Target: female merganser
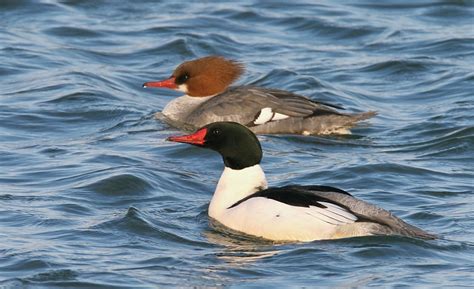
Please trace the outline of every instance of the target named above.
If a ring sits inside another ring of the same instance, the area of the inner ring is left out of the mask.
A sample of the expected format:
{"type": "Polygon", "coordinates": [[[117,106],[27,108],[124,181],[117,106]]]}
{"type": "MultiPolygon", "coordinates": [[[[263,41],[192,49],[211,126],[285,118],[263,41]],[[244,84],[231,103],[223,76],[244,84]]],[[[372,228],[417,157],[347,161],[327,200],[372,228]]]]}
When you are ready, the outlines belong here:
{"type": "Polygon", "coordinates": [[[258,138],[247,128],[235,122],[217,122],[205,126],[190,135],[168,137],[169,141],[186,143],[215,150],[222,155],[225,166],[209,206],[208,214],[213,219],[233,230],[275,241],[306,241],[374,235],[399,235],[434,240],[435,236],[406,223],[385,210],[358,199],[343,190],[327,186],[304,186],[292,185],[281,187],[268,188],[264,172],[259,164],[262,158],[262,151],[258,138]]]}
{"type": "Polygon", "coordinates": [[[269,134],[286,133],[310,135],[315,134],[350,133],[348,129],[358,121],[373,117],[376,112],[368,112],[356,114],[344,114],[334,110],[342,107],[312,100],[288,91],[250,86],[228,87],[243,73],[244,69],[240,63],[217,56],[210,56],[182,63],[176,68],[170,78],[162,81],[144,83],[143,87],[156,87],[167,88],[182,91],[185,95],[177,98],[167,104],[162,113],[166,121],[175,126],[195,129],[216,121],[233,121],[249,127],[254,133],[269,134]]]}

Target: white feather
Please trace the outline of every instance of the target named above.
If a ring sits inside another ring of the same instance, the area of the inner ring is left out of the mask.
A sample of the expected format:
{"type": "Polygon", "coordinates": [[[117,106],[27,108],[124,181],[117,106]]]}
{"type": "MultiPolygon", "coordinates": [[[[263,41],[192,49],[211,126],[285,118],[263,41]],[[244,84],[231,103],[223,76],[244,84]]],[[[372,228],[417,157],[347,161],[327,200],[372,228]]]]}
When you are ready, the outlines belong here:
{"type": "Polygon", "coordinates": [[[263,108],[260,112],[257,118],[257,119],[254,120],[254,124],[258,125],[263,124],[271,120],[273,116],[273,114],[272,109],[267,107],[268,108],[263,108]]]}
{"type": "Polygon", "coordinates": [[[254,124],[257,125],[265,124],[266,123],[272,121],[280,120],[288,118],[289,116],[282,114],[273,112],[272,108],[268,107],[261,109],[260,113],[259,113],[257,118],[254,120],[254,124]]]}
{"type": "Polygon", "coordinates": [[[172,120],[176,121],[180,121],[186,117],[198,106],[204,102],[208,100],[214,96],[200,97],[192,97],[187,95],[183,95],[185,96],[178,97],[169,102],[165,107],[162,112],[165,116],[172,120]]]}
{"type": "Polygon", "coordinates": [[[184,92],[186,95],[188,92],[187,85],[185,84],[182,84],[178,85],[178,86],[176,90],[184,92]]]}
{"type": "Polygon", "coordinates": [[[220,220],[221,216],[227,211],[227,209],[242,199],[259,190],[267,188],[267,182],[262,169],[259,164],[239,170],[235,170],[227,167],[226,166],[220,178],[210,204],[208,215],[216,220],[220,220]]]}
{"type": "Polygon", "coordinates": [[[290,117],[288,116],[283,114],[277,113],[276,112],[271,120],[272,121],[280,120],[285,119],[290,117]]]}

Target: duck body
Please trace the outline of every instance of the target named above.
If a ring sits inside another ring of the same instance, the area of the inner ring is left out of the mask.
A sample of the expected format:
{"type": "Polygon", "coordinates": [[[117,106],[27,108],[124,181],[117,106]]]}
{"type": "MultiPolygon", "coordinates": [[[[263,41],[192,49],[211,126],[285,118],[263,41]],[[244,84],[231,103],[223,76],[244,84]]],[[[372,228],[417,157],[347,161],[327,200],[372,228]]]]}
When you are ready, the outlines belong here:
{"type": "Polygon", "coordinates": [[[310,135],[340,133],[349,133],[349,129],[359,121],[367,119],[375,115],[373,111],[356,114],[346,114],[339,111],[342,107],[312,100],[300,95],[283,90],[250,86],[244,86],[228,87],[232,82],[239,77],[243,70],[241,65],[233,61],[216,56],[210,56],[181,64],[174,72],[171,78],[157,82],[148,82],[143,85],[147,87],[163,87],[183,91],[185,95],[177,98],[168,103],[162,112],[164,119],[173,125],[195,129],[214,122],[223,121],[230,121],[239,123],[248,127],[256,134],[281,134],[285,133],[310,135]]]}
{"type": "Polygon", "coordinates": [[[208,213],[211,218],[232,230],[274,241],[306,241],[334,239],[375,235],[398,235],[432,240],[435,236],[409,224],[391,214],[390,212],[354,197],[345,191],[330,186],[300,186],[296,185],[268,188],[265,175],[259,163],[262,155],[260,145],[254,134],[240,124],[228,122],[219,122],[204,126],[192,135],[168,138],[172,141],[188,143],[218,151],[223,157],[225,167],[210,203],[208,213]]]}
{"type": "Polygon", "coordinates": [[[225,121],[235,122],[248,126],[254,133],[261,134],[284,134],[282,133],[313,135],[319,134],[348,133],[348,129],[358,121],[372,117],[376,113],[370,112],[350,115],[337,112],[333,106],[310,100],[302,96],[290,93],[283,90],[272,89],[250,86],[240,86],[230,88],[216,96],[198,98],[187,96],[179,97],[169,103],[162,112],[169,122],[195,129],[214,122],[225,121]]]}

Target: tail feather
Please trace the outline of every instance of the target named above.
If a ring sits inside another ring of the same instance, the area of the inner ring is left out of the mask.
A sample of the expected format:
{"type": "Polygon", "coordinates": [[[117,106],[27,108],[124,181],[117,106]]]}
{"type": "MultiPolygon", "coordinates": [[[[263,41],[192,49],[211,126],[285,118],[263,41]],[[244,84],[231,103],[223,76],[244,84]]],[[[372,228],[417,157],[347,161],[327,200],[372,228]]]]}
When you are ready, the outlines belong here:
{"type": "Polygon", "coordinates": [[[369,112],[365,112],[351,115],[353,121],[355,122],[365,120],[373,117],[377,115],[377,112],[375,111],[367,111],[369,112]]]}

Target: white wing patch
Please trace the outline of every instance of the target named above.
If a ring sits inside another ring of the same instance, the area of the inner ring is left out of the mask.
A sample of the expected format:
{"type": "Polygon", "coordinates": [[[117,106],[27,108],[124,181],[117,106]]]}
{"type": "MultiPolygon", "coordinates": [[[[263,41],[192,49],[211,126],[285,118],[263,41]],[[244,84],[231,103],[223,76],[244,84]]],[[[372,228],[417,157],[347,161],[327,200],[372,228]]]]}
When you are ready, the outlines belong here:
{"type": "Polygon", "coordinates": [[[325,202],[318,202],[323,205],[327,208],[322,208],[314,206],[310,206],[310,207],[307,213],[308,214],[319,219],[319,220],[335,225],[340,225],[354,223],[358,219],[355,215],[343,208],[331,203],[325,202]]]}
{"type": "Polygon", "coordinates": [[[254,122],[255,125],[260,125],[272,121],[280,120],[288,118],[289,116],[283,114],[277,113],[276,113],[271,109],[273,108],[266,107],[261,110],[254,122]]]}

